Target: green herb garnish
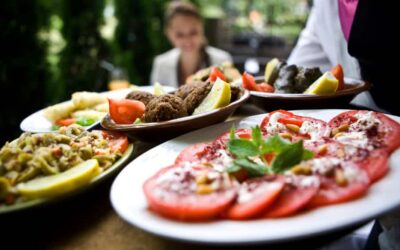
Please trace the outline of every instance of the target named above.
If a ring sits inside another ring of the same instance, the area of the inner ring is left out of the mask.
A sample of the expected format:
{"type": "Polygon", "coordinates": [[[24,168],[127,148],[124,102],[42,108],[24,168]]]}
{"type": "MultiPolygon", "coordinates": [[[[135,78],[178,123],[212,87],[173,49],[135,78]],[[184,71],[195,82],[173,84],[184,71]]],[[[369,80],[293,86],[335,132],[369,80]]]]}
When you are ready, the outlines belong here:
{"type": "Polygon", "coordinates": [[[82,117],[79,117],[76,121],[75,123],[80,125],[83,126],[89,126],[96,122],[96,120],[94,119],[82,117]]]}
{"type": "Polygon", "coordinates": [[[232,166],[227,169],[228,173],[236,172],[242,169],[246,169],[251,176],[261,176],[270,173],[281,173],[291,168],[299,163],[303,160],[307,160],[313,158],[313,152],[303,148],[303,140],[293,143],[277,135],[271,136],[265,139],[262,136],[259,126],[257,126],[252,128],[252,138],[250,139],[235,138],[234,128],[231,128],[230,135],[230,139],[227,144],[229,152],[235,156],[235,159],[232,166]],[[270,165],[264,158],[265,154],[272,154],[275,156],[270,165]]]}

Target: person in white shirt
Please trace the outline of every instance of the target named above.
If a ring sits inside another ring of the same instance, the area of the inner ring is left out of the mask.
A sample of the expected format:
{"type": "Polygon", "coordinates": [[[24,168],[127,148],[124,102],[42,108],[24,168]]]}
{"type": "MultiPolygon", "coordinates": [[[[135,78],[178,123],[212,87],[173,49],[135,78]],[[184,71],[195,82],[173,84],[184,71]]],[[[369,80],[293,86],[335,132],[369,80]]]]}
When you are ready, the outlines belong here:
{"type": "Polygon", "coordinates": [[[186,79],[200,69],[208,67],[212,65],[220,65],[225,62],[232,62],[232,57],[228,52],[206,45],[206,41],[204,33],[203,20],[196,7],[188,2],[175,1],[171,1],[166,11],[165,22],[166,28],[165,33],[171,43],[175,48],[162,54],[157,56],[154,60],[150,79],[152,85],[156,82],[169,86],[178,87],[186,82],[186,79]]]}
{"type": "MultiPolygon", "coordinates": [[[[356,58],[352,57],[348,52],[347,42],[343,34],[340,23],[338,11],[338,0],[314,0],[313,4],[306,26],[301,33],[296,45],[288,58],[288,64],[293,64],[308,67],[320,67],[322,72],[331,70],[336,64],[341,64],[346,77],[357,79],[361,79],[360,68],[356,58]]],[[[376,105],[368,91],[365,91],[354,98],[351,104],[369,108],[378,111],[385,111],[376,105]]]]}

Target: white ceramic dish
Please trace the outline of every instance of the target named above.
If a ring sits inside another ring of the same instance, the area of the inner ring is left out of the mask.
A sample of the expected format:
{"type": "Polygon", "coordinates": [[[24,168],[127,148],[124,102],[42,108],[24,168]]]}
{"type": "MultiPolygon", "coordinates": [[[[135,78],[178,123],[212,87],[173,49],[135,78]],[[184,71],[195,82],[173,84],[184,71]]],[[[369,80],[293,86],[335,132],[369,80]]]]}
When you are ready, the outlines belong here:
{"type": "MultiPolygon", "coordinates": [[[[131,224],[151,233],[165,237],[185,241],[212,244],[241,244],[266,242],[271,243],[305,238],[346,228],[350,226],[367,222],[399,206],[400,200],[400,149],[392,154],[390,161],[390,171],[385,177],[370,187],[368,193],[359,199],[341,204],[319,208],[290,217],[278,219],[263,219],[248,221],[236,221],[222,220],[203,223],[187,223],[170,220],[159,216],[148,210],[142,187],[143,183],[160,169],[173,163],[179,152],[187,146],[199,142],[212,140],[220,134],[228,130],[234,123],[236,128],[241,127],[250,127],[260,123],[265,115],[258,115],[249,117],[240,121],[223,123],[201,129],[181,136],[155,147],[134,160],[118,175],[112,186],[110,196],[113,207],[122,218],[131,224]]],[[[301,110],[293,113],[319,118],[327,121],[344,110],[301,110]]],[[[400,117],[392,117],[398,121],[400,121],[400,117]]]]}
{"type": "Polygon", "coordinates": [[[124,153],[119,160],[116,161],[113,165],[103,172],[91,180],[87,185],[83,186],[78,189],[55,197],[42,199],[35,199],[17,203],[10,205],[0,205],[0,215],[10,213],[16,212],[22,210],[26,210],[35,207],[44,206],[50,203],[59,201],[64,198],[70,197],[91,188],[113,176],[123,167],[125,166],[127,162],[130,158],[134,151],[134,147],[133,144],[129,144],[128,148],[124,153]]]}
{"type": "MultiPolygon", "coordinates": [[[[41,133],[42,132],[53,132],[52,128],[51,130],[52,125],[51,121],[47,120],[43,115],[44,109],[42,109],[30,115],[23,120],[20,125],[21,130],[27,132],[41,133]]],[[[116,90],[112,91],[102,92],[105,96],[112,98],[120,99],[125,97],[128,93],[134,90],[138,90],[150,92],[153,92],[153,86],[136,86],[138,87],[116,90]]],[[[170,92],[175,90],[175,88],[167,86],[162,86],[166,92],[170,92]]],[[[87,127],[89,129],[99,124],[100,120],[87,127]]],[[[70,102],[69,100],[65,102],[70,102]]]]}

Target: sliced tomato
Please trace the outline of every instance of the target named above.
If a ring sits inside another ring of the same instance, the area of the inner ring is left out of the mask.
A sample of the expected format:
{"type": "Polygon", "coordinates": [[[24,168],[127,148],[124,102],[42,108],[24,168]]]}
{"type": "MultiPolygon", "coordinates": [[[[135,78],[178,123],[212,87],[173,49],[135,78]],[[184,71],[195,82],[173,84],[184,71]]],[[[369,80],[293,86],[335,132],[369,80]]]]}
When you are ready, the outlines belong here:
{"type": "Polygon", "coordinates": [[[242,84],[243,88],[244,88],[251,91],[258,91],[257,85],[255,80],[254,77],[246,72],[244,72],[242,76],[242,84]]]}
{"type": "Polygon", "coordinates": [[[275,134],[280,133],[290,134],[292,137],[292,141],[296,141],[301,139],[306,140],[311,138],[314,140],[324,137],[329,136],[331,131],[329,125],[325,121],[309,117],[302,116],[296,115],[288,111],[284,110],[275,110],[277,111],[270,112],[262,121],[260,125],[262,132],[267,135],[269,134],[271,135],[275,134]],[[303,134],[298,131],[293,130],[289,129],[287,125],[297,125],[300,129],[306,120],[310,128],[314,127],[313,133],[307,132],[303,134]],[[280,128],[273,132],[268,132],[268,126],[276,126],[280,128]],[[276,121],[272,121],[271,117],[278,115],[279,113],[279,116],[276,121]],[[269,124],[273,122],[279,123],[277,125],[269,124]]]}
{"type": "Polygon", "coordinates": [[[300,125],[302,125],[304,121],[298,117],[285,117],[278,119],[278,121],[284,124],[291,124],[296,125],[300,127],[302,126],[300,125]]]}
{"type": "Polygon", "coordinates": [[[132,124],[137,118],[141,118],[143,115],[145,111],[145,106],[142,102],[135,100],[126,99],[118,100],[108,98],[109,103],[110,115],[111,119],[115,121],[118,124],[132,124]]]}
{"type": "Polygon", "coordinates": [[[389,170],[389,154],[384,150],[375,150],[371,152],[369,156],[361,160],[356,161],[367,173],[369,178],[370,178],[371,182],[375,182],[385,176],[386,174],[389,170]]]}
{"type": "Polygon", "coordinates": [[[59,126],[68,126],[76,122],[78,120],[75,118],[67,118],[65,119],[61,119],[56,121],[55,124],[59,126]]]}
{"type": "Polygon", "coordinates": [[[267,218],[274,218],[287,216],[291,215],[304,208],[311,200],[317,193],[319,189],[319,181],[318,177],[314,176],[290,176],[291,183],[285,185],[283,190],[276,201],[269,207],[267,209],[263,216],[267,218]]]}
{"type": "Polygon", "coordinates": [[[344,83],[344,76],[343,69],[341,65],[342,64],[337,64],[331,71],[331,72],[335,77],[338,81],[339,82],[337,91],[338,90],[343,90],[345,86],[344,83]]]}
{"type": "Polygon", "coordinates": [[[336,116],[330,120],[329,124],[332,129],[337,128],[345,124],[350,125],[358,121],[357,116],[365,115],[369,112],[372,112],[372,116],[377,119],[381,123],[368,129],[364,129],[360,126],[357,131],[365,131],[368,139],[368,144],[376,148],[383,148],[390,153],[392,152],[400,146],[400,124],[386,115],[382,113],[377,112],[362,110],[354,110],[341,113],[336,116]]]}
{"type": "Polygon", "coordinates": [[[273,93],[275,91],[274,87],[267,83],[263,82],[261,83],[256,85],[256,87],[257,91],[269,93],[273,93]]]}
{"type": "Polygon", "coordinates": [[[211,82],[215,82],[217,79],[218,78],[219,78],[224,81],[226,81],[226,77],[225,76],[218,68],[219,67],[214,67],[211,72],[209,78],[211,82]]]}
{"type": "Polygon", "coordinates": [[[266,177],[255,178],[247,180],[241,184],[239,191],[238,197],[235,204],[230,208],[226,211],[226,217],[233,220],[242,220],[247,219],[254,218],[258,216],[269,206],[276,200],[280,193],[283,189],[285,181],[283,177],[279,176],[264,176],[266,177]]]}
{"type": "Polygon", "coordinates": [[[304,143],[304,147],[314,152],[315,156],[320,157],[328,156],[332,156],[348,161],[352,161],[356,163],[363,169],[367,172],[368,176],[373,183],[383,177],[388,171],[389,167],[388,163],[389,155],[387,151],[383,149],[377,149],[370,151],[366,149],[360,148],[355,147],[351,145],[346,145],[334,140],[327,138],[316,141],[307,141],[304,143]]]}
{"type": "MultiPolygon", "coordinates": [[[[340,203],[352,200],[358,198],[366,193],[370,184],[370,180],[367,174],[364,170],[357,166],[357,175],[345,185],[340,185],[335,181],[334,177],[330,177],[319,175],[320,181],[320,188],[315,196],[311,200],[306,207],[312,207],[310,208],[321,206],[340,203]]],[[[347,164],[354,164],[351,162],[347,162],[347,164]]]]}
{"type": "Polygon", "coordinates": [[[113,151],[117,151],[118,150],[122,153],[124,153],[128,147],[129,143],[127,136],[121,133],[112,131],[102,131],[103,137],[107,139],[110,146],[113,151]]]}
{"type": "Polygon", "coordinates": [[[186,221],[203,221],[212,219],[217,217],[224,211],[230,207],[236,198],[238,185],[236,181],[224,179],[223,174],[204,167],[190,168],[175,165],[164,168],[144,183],[143,189],[150,209],[158,214],[169,218],[186,221]],[[218,178],[224,181],[224,184],[219,185],[219,188],[213,192],[202,194],[192,188],[193,186],[199,188],[196,179],[201,175],[210,173],[212,170],[214,176],[218,174],[218,178]]]}
{"type": "Polygon", "coordinates": [[[192,145],[185,148],[177,157],[175,161],[175,164],[178,164],[182,162],[192,162],[197,161],[201,159],[206,149],[206,147],[210,145],[210,143],[198,143],[193,145],[192,145]]]}

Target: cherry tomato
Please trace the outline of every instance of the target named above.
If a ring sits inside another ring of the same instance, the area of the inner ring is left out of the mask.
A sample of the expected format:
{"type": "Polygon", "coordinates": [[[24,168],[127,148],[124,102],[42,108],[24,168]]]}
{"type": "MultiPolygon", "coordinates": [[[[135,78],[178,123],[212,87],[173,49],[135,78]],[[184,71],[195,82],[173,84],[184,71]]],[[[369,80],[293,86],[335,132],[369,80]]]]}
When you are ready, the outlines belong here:
{"type": "Polygon", "coordinates": [[[111,119],[113,120],[118,124],[131,124],[138,118],[142,117],[145,111],[145,106],[142,102],[134,100],[126,99],[118,100],[110,99],[109,97],[109,106],[111,119]]]}
{"type": "Polygon", "coordinates": [[[225,76],[218,68],[219,67],[214,67],[211,72],[209,78],[211,82],[215,82],[217,79],[218,78],[219,78],[224,81],[226,81],[226,77],[225,76]]]}
{"type": "Polygon", "coordinates": [[[251,91],[258,91],[257,85],[255,81],[254,77],[246,72],[244,72],[242,76],[242,84],[243,88],[244,88],[251,91]]]}
{"type": "Polygon", "coordinates": [[[122,153],[124,153],[128,147],[129,143],[127,136],[121,133],[112,131],[102,131],[102,133],[103,137],[107,139],[110,146],[113,151],[119,150],[122,153]]]}
{"type": "Polygon", "coordinates": [[[331,71],[331,72],[335,77],[338,81],[339,82],[337,91],[338,90],[343,90],[345,86],[344,83],[344,76],[343,69],[341,65],[342,64],[337,64],[331,71]]]}
{"type": "Polygon", "coordinates": [[[257,91],[269,93],[273,93],[275,91],[274,87],[267,83],[263,82],[264,83],[257,84],[256,87],[257,91]]]}
{"type": "Polygon", "coordinates": [[[65,118],[67,119],[62,119],[58,120],[54,123],[56,123],[56,125],[61,126],[68,126],[76,122],[77,119],[75,118],[65,118]]]}

